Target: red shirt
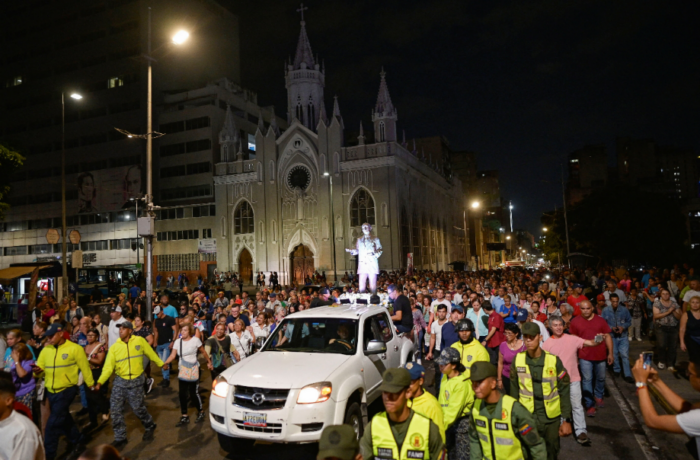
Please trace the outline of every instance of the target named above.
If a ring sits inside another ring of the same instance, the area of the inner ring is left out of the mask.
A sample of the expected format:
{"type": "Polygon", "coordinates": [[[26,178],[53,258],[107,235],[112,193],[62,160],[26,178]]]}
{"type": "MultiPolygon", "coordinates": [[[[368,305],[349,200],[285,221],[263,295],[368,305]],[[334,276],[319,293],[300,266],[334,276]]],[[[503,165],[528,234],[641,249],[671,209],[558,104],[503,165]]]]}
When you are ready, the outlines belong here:
{"type": "MultiPolygon", "coordinates": [[[[612,331],[606,321],[598,315],[594,315],[592,319],[588,320],[580,316],[572,319],[569,330],[572,335],[578,336],[585,340],[594,340],[597,334],[608,334],[612,331]]],[[[591,347],[584,347],[578,351],[579,358],[589,361],[603,361],[607,359],[607,347],[604,341],[601,346],[591,347]]]]}
{"type": "Polygon", "coordinates": [[[574,309],[573,316],[580,316],[581,314],[580,308],[579,305],[581,301],[588,300],[586,296],[582,294],[583,295],[577,296],[579,297],[570,296],[566,299],[568,304],[573,306],[574,309]]]}
{"type": "Polygon", "coordinates": [[[538,313],[535,319],[543,323],[548,320],[546,313],[538,313]]]}
{"type": "Polygon", "coordinates": [[[494,311],[488,317],[487,327],[490,334],[491,329],[495,327],[496,330],[492,337],[487,341],[487,347],[492,348],[500,346],[501,343],[505,341],[504,330],[504,322],[503,318],[499,314],[494,311]]]}

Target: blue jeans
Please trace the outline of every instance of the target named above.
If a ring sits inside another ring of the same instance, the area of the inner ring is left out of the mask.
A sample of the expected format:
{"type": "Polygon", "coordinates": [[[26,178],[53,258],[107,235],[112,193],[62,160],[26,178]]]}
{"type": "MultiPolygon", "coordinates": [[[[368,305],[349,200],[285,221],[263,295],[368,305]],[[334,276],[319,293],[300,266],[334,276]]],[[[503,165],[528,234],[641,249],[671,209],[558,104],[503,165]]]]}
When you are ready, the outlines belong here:
{"type": "Polygon", "coordinates": [[[84,408],[88,408],[88,403],[86,389],[86,385],[82,384],[79,388],[81,403],[83,407],[84,408]]]}
{"type": "Polygon", "coordinates": [[[624,331],[621,337],[612,337],[613,344],[614,364],[613,368],[615,372],[621,372],[620,359],[622,362],[622,369],[625,377],[631,377],[629,358],[629,340],[627,336],[627,331],[624,331]]]}
{"type": "MultiPolygon", "coordinates": [[[[170,343],[166,343],[162,345],[157,345],[156,352],[163,362],[171,355],[170,343]]],[[[170,369],[166,370],[162,370],[162,375],[164,380],[169,381],[170,375],[170,369]]]]}
{"type": "Polygon", "coordinates": [[[79,429],[70,413],[70,405],[78,392],[78,386],[73,386],[55,394],[46,389],[46,395],[51,412],[48,419],[45,432],[45,451],[47,460],[52,460],[56,457],[60,436],[65,435],[69,443],[76,444],[82,440],[79,429]]]}
{"type": "Polygon", "coordinates": [[[586,408],[595,407],[595,402],[594,398],[602,399],[604,395],[605,379],[606,365],[606,361],[590,361],[579,359],[582,381],[582,390],[585,406],[586,408]]]}

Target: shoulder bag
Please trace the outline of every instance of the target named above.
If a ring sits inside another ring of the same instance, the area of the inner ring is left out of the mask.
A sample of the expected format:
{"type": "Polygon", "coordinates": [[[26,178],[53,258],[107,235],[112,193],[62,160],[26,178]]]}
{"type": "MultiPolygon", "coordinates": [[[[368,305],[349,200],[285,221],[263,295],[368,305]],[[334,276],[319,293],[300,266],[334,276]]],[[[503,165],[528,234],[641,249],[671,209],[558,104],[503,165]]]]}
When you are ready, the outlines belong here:
{"type": "Polygon", "coordinates": [[[184,381],[191,382],[195,382],[199,380],[199,364],[196,360],[196,357],[194,363],[190,363],[185,360],[183,356],[182,345],[183,341],[181,337],[180,342],[180,354],[178,375],[178,379],[184,381]]]}

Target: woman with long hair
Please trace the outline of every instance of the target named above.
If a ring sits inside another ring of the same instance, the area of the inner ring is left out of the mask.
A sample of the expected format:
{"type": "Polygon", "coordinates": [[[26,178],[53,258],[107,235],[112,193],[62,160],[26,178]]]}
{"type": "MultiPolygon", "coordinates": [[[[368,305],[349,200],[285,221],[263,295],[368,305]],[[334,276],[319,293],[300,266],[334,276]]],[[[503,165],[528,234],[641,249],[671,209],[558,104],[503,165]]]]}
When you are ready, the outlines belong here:
{"type": "MultiPolygon", "coordinates": [[[[87,343],[85,350],[93,378],[96,382],[100,378],[107,352],[105,344],[100,341],[100,334],[98,330],[93,328],[87,332],[87,343]]],[[[110,403],[107,397],[107,391],[108,387],[105,383],[98,391],[90,391],[87,393],[88,403],[88,411],[91,428],[95,428],[99,425],[97,417],[98,413],[102,413],[103,422],[109,419],[110,403]]]]}
{"type": "Polygon", "coordinates": [[[33,406],[33,401],[36,383],[33,373],[32,367],[35,363],[29,347],[24,342],[18,342],[12,348],[11,354],[13,362],[10,368],[10,370],[16,389],[15,400],[25,405],[31,410],[33,406]]]}

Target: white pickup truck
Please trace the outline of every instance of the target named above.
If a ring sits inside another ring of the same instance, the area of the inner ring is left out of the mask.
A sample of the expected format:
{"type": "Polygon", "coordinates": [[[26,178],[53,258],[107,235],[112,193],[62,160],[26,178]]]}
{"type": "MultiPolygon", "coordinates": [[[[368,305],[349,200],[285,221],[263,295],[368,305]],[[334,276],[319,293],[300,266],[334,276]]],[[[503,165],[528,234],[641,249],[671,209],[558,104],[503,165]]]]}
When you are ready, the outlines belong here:
{"type": "Polygon", "coordinates": [[[288,316],[270,336],[260,351],[223,372],[214,382],[210,405],[210,421],[223,450],[230,452],[241,439],[288,443],[314,442],[319,439],[324,425],[349,423],[360,437],[367,422],[367,405],[382,395],[378,389],[385,369],[402,365],[413,359],[413,343],[397,334],[385,307],[347,304],[303,311],[288,316]]]}

